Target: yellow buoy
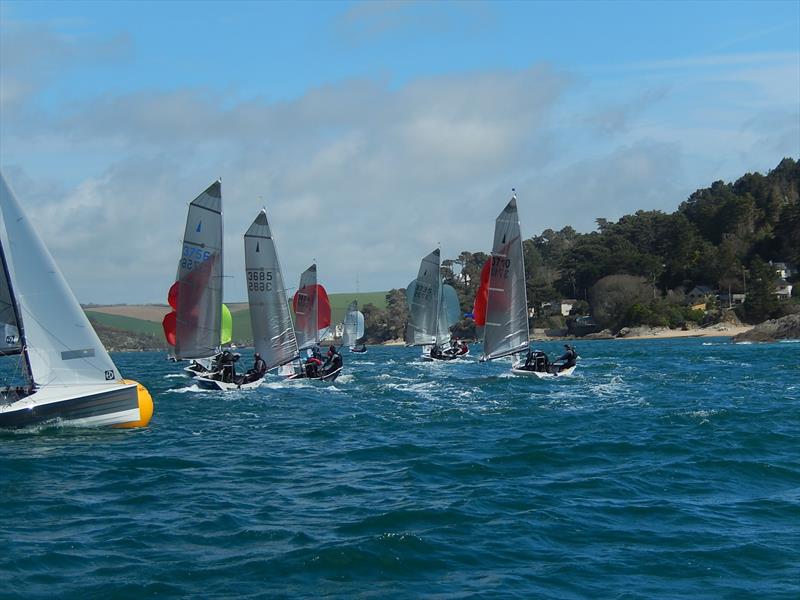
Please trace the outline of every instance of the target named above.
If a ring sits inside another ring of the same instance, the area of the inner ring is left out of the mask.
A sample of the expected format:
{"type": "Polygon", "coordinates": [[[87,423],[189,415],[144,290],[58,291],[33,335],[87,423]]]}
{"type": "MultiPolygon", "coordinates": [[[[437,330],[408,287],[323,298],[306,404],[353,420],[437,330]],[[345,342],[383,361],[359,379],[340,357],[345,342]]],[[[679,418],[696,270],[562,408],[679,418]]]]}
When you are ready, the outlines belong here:
{"type": "Polygon", "coordinates": [[[136,384],[138,404],[140,415],[139,421],[134,421],[113,425],[117,428],[134,428],[147,426],[154,412],[154,404],[151,396],[148,390],[141,384],[135,381],[122,379],[119,383],[126,384],[136,384]]]}

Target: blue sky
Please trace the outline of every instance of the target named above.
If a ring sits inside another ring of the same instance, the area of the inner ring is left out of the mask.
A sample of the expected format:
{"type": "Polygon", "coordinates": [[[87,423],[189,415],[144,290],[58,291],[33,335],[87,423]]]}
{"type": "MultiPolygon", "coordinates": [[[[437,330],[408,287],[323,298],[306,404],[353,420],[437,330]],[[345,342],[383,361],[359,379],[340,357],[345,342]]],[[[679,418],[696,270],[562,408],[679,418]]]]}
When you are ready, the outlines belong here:
{"type": "Polygon", "coordinates": [[[186,203],[221,175],[226,217],[226,298],[244,300],[241,235],[262,204],[268,208],[288,282],[317,257],[321,278],[331,292],[351,290],[358,271],[362,290],[402,286],[414,275],[420,258],[439,242],[444,256],[489,247],[492,223],[513,186],[518,188],[523,235],[568,225],[591,231],[596,217],[613,219],[639,208],[672,211],[696,188],[774,167],[785,155],[800,159],[800,2],[524,2],[512,3],[8,2],[0,2],[0,166],[44,236],[81,302],[159,302],[174,275],[186,203]]]}

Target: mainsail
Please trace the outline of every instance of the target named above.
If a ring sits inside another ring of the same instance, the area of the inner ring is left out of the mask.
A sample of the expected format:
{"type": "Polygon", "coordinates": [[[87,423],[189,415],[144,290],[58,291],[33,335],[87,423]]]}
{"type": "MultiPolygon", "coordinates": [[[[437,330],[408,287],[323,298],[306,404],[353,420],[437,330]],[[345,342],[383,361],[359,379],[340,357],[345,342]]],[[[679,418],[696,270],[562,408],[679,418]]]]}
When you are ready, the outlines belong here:
{"type": "Polygon", "coordinates": [[[217,181],[190,203],[178,271],[175,346],[175,357],[180,358],[203,358],[212,356],[218,352],[221,336],[223,277],[223,257],[222,253],[223,233],[221,195],[221,182],[217,181]]]}
{"type": "Polygon", "coordinates": [[[331,321],[331,310],[327,294],[323,286],[317,284],[317,264],[313,264],[301,275],[299,287],[293,298],[293,307],[296,318],[296,332],[298,344],[301,350],[314,346],[327,335],[331,321]]]}
{"type": "Polygon", "coordinates": [[[245,261],[251,322],[256,352],[258,352],[266,363],[268,370],[278,367],[291,361],[298,356],[298,345],[293,326],[284,283],[275,245],[268,222],[266,211],[263,208],[244,235],[245,261]]]}
{"type": "Polygon", "coordinates": [[[456,290],[451,286],[444,283],[441,287],[439,312],[436,337],[438,343],[445,342],[451,338],[450,328],[459,321],[461,315],[459,302],[456,290]]]}
{"type": "Polygon", "coordinates": [[[342,342],[344,346],[354,346],[359,338],[364,335],[364,315],[358,309],[358,304],[357,300],[353,300],[348,307],[344,322],[342,342]]]}
{"type": "Polygon", "coordinates": [[[436,343],[437,337],[441,288],[440,267],[440,250],[437,249],[422,259],[417,278],[408,286],[406,291],[409,308],[409,321],[406,328],[405,340],[408,345],[427,345],[436,343]]]}
{"type": "Polygon", "coordinates": [[[4,271],[0,292],[13,311],[16,302],[15,324],[9,323],[9,317],[4,314],[3,323],[17,328],[22,339],[18,343],[24,348],[29,378],[34,386],[106,383],[120,379],[119,372],[101,343],[50,254],[26,217],[4,178],[0,174],[0,242],[4,271]]]}
{"type": "Polygon", "coordinates": [[[515,195],[496,220],[487,292],[484,337],[484,351],[481,360],[490,360],[521,352],[528,348],[529,340],[528,313],[522,243],[515,195]]]}

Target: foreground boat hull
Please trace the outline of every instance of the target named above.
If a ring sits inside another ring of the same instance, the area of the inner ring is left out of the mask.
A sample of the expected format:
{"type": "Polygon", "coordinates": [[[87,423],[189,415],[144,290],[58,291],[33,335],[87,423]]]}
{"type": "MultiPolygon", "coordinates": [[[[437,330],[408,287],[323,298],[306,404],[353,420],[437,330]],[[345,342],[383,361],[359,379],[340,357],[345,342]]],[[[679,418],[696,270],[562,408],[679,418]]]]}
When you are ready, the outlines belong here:
{"type": "Polygon", "coordinates": [[[107,426],[145,425],[152,414],[152,400],[144,388],[135,382],[121,383],[110,386],[84,385],[66,386],[48,386],[20,399],[0,406],[0,427],[17,428],[49,422],[59,421],[69,425],[96,427],[107,426]],[[149,399],[149,415],[148,407],[141,405],[149,399]],[[147,395],[143,398],[139,388],[147,395]]]}
{"type": "Polygon", "coordinates": [[[511,370],[514,375],[532,377],[536,377],[542,379],[570,376],[575,372],[576,365],[560,371],[556,373],[552,373],[539,371],[534,371],[522,368],[524,364],[521,360],[520,362],[514,363],[511,370]]]}

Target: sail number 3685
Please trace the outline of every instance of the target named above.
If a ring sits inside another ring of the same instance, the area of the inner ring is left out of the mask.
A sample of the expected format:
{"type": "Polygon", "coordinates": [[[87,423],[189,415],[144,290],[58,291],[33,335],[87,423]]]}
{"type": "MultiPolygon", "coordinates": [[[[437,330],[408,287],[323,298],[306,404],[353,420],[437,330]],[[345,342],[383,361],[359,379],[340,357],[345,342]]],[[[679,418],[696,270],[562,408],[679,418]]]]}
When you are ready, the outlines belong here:
{"type": "Polygon", "coordinates": [[[247,277],[248,291],[256,292],[259,291],[263,292],[265,291],[269,292],[273,290],[272,284],[273,276],[272,271],[256,270],[247,270],[247,277]]]}

